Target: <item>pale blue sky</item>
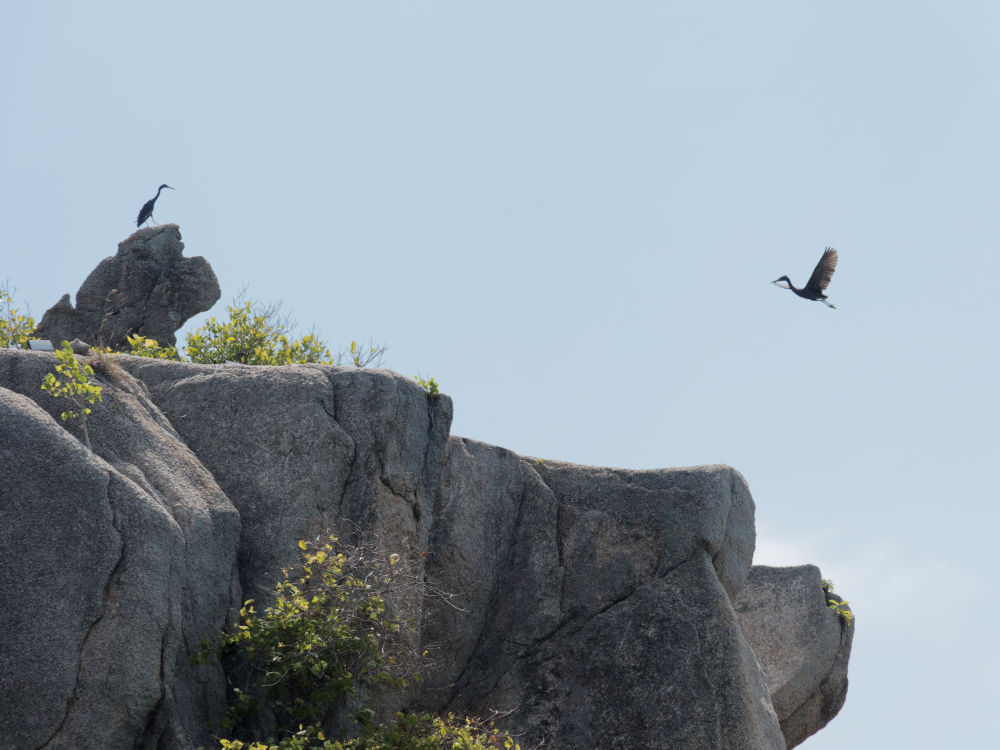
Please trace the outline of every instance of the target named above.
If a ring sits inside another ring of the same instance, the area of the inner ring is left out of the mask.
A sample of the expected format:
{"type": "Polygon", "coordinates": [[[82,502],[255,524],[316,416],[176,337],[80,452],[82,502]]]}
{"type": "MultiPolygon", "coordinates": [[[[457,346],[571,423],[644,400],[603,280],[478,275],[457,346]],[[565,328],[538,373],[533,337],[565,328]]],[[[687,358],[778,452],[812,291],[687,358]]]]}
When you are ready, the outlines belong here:
{"type": "Polygon", "coordinates": [[[846,707],[805,749],[985,747],[995,740],[1000,607],[991,593],[1000,572],[996,278],[1000,168],[1000,5],[995,2],[554,3],[125,3],[6,3],[0,15],[0,273],[38,318],[134,229],[134,215],[162,181],[175,186],[157,202],[156,220],[180,224],[188,255],[205,255],[224,288],[216,313],[245,285],[251,297],[276,302],[338,350],[354,339],[384,342],[392,369],[434,377],[455,402],[453,432],[528,454],[589,464],[647,468],[725,462],[743,472],[757,501],[758,563],[817,564],[855,608],[858,620],[846,707]],[[840,266],[828,290],[835,312],[768,284],[785,273],[801,287],[827,244],[840,250],[840,266]]]}

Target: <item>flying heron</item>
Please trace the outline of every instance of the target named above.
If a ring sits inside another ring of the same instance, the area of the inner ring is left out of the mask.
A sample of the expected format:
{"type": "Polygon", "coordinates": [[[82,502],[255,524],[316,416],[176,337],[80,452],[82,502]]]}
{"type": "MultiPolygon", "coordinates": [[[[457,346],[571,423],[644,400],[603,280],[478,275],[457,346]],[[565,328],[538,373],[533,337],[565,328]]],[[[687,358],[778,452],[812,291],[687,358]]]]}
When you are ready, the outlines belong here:
{"type": "Polygon", "coordinates": [[[802,298],[821,301],[831,309],[836,309],[834,305],[827,301],[827,296],[824,292],[829,284],[835,271],[838,259],[838,253],[833,247],[827,247],[824,251],[805,287],[801,289],[795,287],[791,282],[788,276],[783,276],[772,282],[782,288],[789,289],[802,298]],[[781,285],[782,281],[787,283],[787,286],[781,285]]]}
{"type": "Polygon", "coordinates": [[[136,223],[137,227],[141,226],[144,222],[153,218],[153,211],[154,205],[159,196],[163,188],[174,189],[170,186],[165,184],[161,184],[155,196],[143,205],[137,217],[136,223]]]}

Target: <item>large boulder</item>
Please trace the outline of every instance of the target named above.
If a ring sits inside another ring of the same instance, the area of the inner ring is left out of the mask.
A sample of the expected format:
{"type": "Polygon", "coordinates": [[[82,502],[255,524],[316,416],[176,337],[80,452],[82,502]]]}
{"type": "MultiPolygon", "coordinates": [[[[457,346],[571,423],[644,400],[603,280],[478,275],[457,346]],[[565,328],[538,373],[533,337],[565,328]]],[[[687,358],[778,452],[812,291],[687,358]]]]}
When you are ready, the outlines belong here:
{"type": "Polygon", "coordinates": [[[427,709],[477,712],[518,707],[502,721],[533,740],[558,737],[561,748],[607,746],[757,748],[784,747],[760,668],[740,632],[730,600],[745,580],[754,550],[753,502],[741,476],[728,467],[638,472],[587,467],[523,458],[503,449],[448,436],[452,405],[447,397],[428,398],[417,384],[394,373],[325,367],[202,366],[126,357],[122,364],[146,384],[153,399],[217,479],[244,518],[239,561],[244,592],[262,592],[297,558],[296,542],[334,524],[378,535],[424,562],[426,579],[434,590],[461,594],[453,600],[426,599],[421,647],[435,649],[437,667],[413,701],[427,709]],[[607,682],[628,683],[631,690],[608,694],[607,682]],[[689,721],[707,706],[712,706],[709,721],[689,721]],[[660,716],[656,722],[636,719],[649,711],[660,716]]]}
{"type": "Polygon", "coordinates": [[[761,669],[742,634],[730,600],[748,574],[754,546],[753,503],[742,477],[727,466],[651,471],[605,469],[525,458],[492,446],[452,437],[440,489],[426,577],[438,589],[463,592],[464,611],[430,599],[424,638],[448,645],[422,699],[425,707],[486,714],[501,711],[503,725],[524,734],[526,742],[565,748],[784,748],[761,669]]]}
{"type": "Polygon", "coordinates": [[[240,513],[243,524],[239,555],[241,583],[249,597],[272,588],[282,569],[298,560],[297,540],[312,537],[340,523],[345,533],[357,529],[408,549],[414,557],[425,550],[433,518],[433,496],[451,421],[451,400],[445,396],[429,399],[418,384],[393,372],[317,366],[256,367],[232,364],[213,366],[123,356],[121,364],[147,385],[151,397],[223,488],[240,513]]]}
{"type": "Polygon", "coordinates": [[[144,387],[116,365],[98,366],[103,399],[88,421],[94,453],[80,444],[78,426],[58,419],[67,403],[39,390],[43,377],[55,364],[52,354],[6,350],[0,352],[0,575],[0,748],[158,747],[191,748],[210,741],[209,723],[225,710],[226,684],[220,667],[192,668],[188,659],[201,640],[214,637],[231,616],[239,597],[235,555],[240,525],[238,514],[210,475],[146,396],[144,387]]]}
{"type": "Polygon", "coordinates": [[[51,340],[56,347],[64,340],[81,339],[93,345],[108,346],[115,350],[128,350],[127,336],[136,334],[157,340],[163,346],[173,346],[176,342],[175,332],[192,316],[210,309],[221,296],[219,284],[209,263],[202,257],[183,258],[180,228],[175,224],[166,224],[138,230],[119,244],[116,255],[104,259],[89,275],[77,293],[77,307],[73,307],[68,293],[45,313],[34,333],[34,337],[51,340]]]}
{"type": "MultiPolygon", "coordinates": [[[[448,434],[453,406],[447,396],[430,397],[414,382],[395,373],[310,365],[282,367],[210,366],[128,357],[96,358],[105,397],[89,421],[95,456],[78,444],[78,427],[57,421],[63,404],[38,389],[44,373],[55,365],[52,354],[0,351],[0,486],[6,516],[0,523],[0,551],[18,564],[4,567],[1,583],[12,605],[1,609],[0,675],[0,746],[165,747],[189,750],[205,742],[209,718],[220,713],[225,689],[220,671],[190,671],[186,658],[201,639],[217,633],[240,598],[265,598],[283,569],[297,559],[297,541],[337,526],[342,535],[375,536],[408,557],[432,593],[422,600],[415,646],[433,652],[438,666],[415,692],[399,691],[379,703],[380,716],[399,706],[497,715],[498,724],[524,735],[524,743],[563,748],[776,748],[816,726],[814,707],[837,669],[777,667],[797,620],[806,618],[805,632],[820,626],[825,649],[839,623],[824,601],[801,610],[801,598],[818,588],[793,576],[769,579],[750,566],[754,547],[753,501],[740,473],[726,466],[644,471],[596,468],[530,458],[448,434]],[[25,706],[23,695],[34,695],[43,710],[7,722],[25,706]],[[769,619],[773,610],[788,610],[782,627],[769,619]],[[45,600],[61,603],[33,620],[45,600]]],[[[846,666],[850,635],[833,660],[846,666]]]]}
{"type": "Polygon", "coordinates": [[[854,630],[853,618],[849,621],[828,606],[819,569],[811,564],[793,567],[754,566],[736,601],[742,628],[765,671],[772,702],[789,749],[796,746],[821,729],[837,714],[845,702],[848,684],[847,671],[854,630]]]}

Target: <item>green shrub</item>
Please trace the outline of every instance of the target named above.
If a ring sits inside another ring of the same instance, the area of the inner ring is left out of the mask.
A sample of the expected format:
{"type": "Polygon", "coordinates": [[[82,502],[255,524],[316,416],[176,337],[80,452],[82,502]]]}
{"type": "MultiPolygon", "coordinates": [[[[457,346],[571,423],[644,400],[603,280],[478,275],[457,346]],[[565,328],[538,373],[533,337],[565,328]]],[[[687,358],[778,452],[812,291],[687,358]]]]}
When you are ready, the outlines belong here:
{"type": "Polygon", "coordinates": [[[247,301],[244,305],[228,305],[229,320],[221,323],[212,316],[203,327],[187,336],[185,351],[191,362],[206,364],[217,364],[229,361],[253,365],[277,365],[310,363],[333,364],[330,350],[313,333],[296,340],[289,340],[289,325],[277,316],[277,306],[265,307],[247,301]]]}
{"type": "Polygon", "coordinates": [[[162,347],[156,339],[149,338],[137,334],[126,337],[130,347],[128,354],[141,357],[176,360],[181,360],[180,355],[176,347],[170,346],[162,347]]]}
{"type": "Polygon", "coordinates": [[[35,327],[35,322],[32,317],[20,314],[13,306],[13,297],[6,288],[0,288],[0,348],[5,348],[13,345],[17,348],[24,349],[29,348],[28,343],[31,334],[35,327]]]}
{"type": "MultiPolygon", "coordinates": [[[[366,348],[359,347],[355,341],[352,341],[346,356],[353,365],[358,368],[364,368],[373,364],[377,367],[381,366],[382,360],[387,347],[384,344],[376,345],[370,340],[366,348]]],[[[337,364],[341,364],[345,358],[343,353],[338,356],[337,364]]]]}
{"type": "Polygon", "coordinates": [[[255,742],[249,743],[237,740],[220,740],[220,747],[226,750],[501,750],[521,750],[509,733],[497,730],[493,724],[470,718],[458,719],[450,714],[446,717],[437,717],[426,714],[405,714],[399,713],[390,724],[369,728],[357,737],[348,740],[336,741],[327,738],[322,731],[313,726],[304,727],[276,744],[255,742]]]}
{"type": "Polygon", "coordinates": [[[418,655],[403,633],[419,618],[419,609],[407,609],[407,595],[416,587],[435,595],[397,554],[388,554],[380,544],[345,545],[332,535],[323,544],[300,541],[301,562],[296,568],[283,570],[283,580],[274,589],[274,602],[258,612],[252,599],[245,602],[235,627],[223,635],[217,648],[207,644],[191,659],[197,663],[236,652],[249,664],[251,678],[245,689],[234,689],[234,699],[222,727],[231,734],[243,726],[243,720],[266,707],[275,717],[277,737],[263,741],[231,737],[218,740],[223,750],[500,750],[520,750],[512,737],[491,724],[474,719],[399,713],[387,724],[372,725],[373,712],[364,702],[379,687],[400,686],[430,664],[426,650],[418,655]],[[348,706],[358,707],[351,718],[358,736],[348,739],[328,737],[332,715],[348,706]]]}
{"type": "Polygon", "coordinates": [[[92,405],[96,402],[102,400],[102,387],[90,382],[90,377],[94,375],[94,370],[88,363],[81,366],[67,341],[63,341],[60,349],[54,350],[57,361],[56,373],[49,372],[46,376],[40,388],[49,392],[55,398],[64,397],[69,399],[76,409],[68,409],[60,414],[63,421],[80,418],[86,446],[90,451],[92,448],[86,422],[91,410],[86,404],[92,405]]]}
{"type": "Polygon", "coordinates": [[[419,375],[414,375],[413,377],[424,390],[428,398],[434,397],[440,395],[439,387],[434,378],[424,379],[419,375]]]}
{"type": "Polygon", "coordinates": [[[825,593],[828,607],[834,610],[843,620],[845,624],[851,625],[855,614],[850,610],[848,602],[835,594],[833,589],[834,585],[832,580],[822,579],[822,587],[825,593]]]}
{"type": "Polygon", "coordinates": [[[253,599],[245,602],[234,630],[223,634],[217,649],[203,648],[196,660],[235,651],[242,652],[250,666],[250,682],[246,690],[238,689],[223,728],[231,729],[263,707],[273,712],[280,732],[291,733],[303,723],[323,725],[338,709],[360,705],[350,718],[363,727],[374,715],[363,703],[373,689],[383,686],[403,686],[424,666],[426,653],[415,658],[407,653],[403,631],[411,625],[416,616],[405,609],[405,597],[393,595],[418,582],[396,554],[385,554],[378,545],[343,545],[333,536],[320,546],[301,541],[301,563],[296,569],[282,571],[285,577],[275,588],[274,602],[258,612],[253,599]],[[394,607],[387,606],[386,596],[393,596],[394,607]]]}

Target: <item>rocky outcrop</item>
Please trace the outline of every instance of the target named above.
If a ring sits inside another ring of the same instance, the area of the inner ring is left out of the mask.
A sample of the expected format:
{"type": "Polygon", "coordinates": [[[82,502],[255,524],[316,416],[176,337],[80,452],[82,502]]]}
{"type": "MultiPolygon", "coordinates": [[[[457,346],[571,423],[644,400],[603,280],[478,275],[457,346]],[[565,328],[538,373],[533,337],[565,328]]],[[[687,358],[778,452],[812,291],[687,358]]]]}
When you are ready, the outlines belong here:
{"type": "MultiPolygon", "coordinates": [[[[32,559],[30,528],[52,527],[68,493],[88,499],[76,502],[63,545],[80,559],[96,559],[87,579],[45,596],[66,596],[76,620],[58,654],[18,662],[25,645],[46,639],[27,617],[15,623],[2,651],[3,665],[0,706],[16,692],[52,694],[50,711],[31,736],[31,747],[65,747],[67,718],[85,695],[97,720],[114,711],[130,719],[107,747],[136,747],[154,737],[161,747],[189,748],[208,741],[196,729],[219,705],[220,686],[212,675],[200,684],[180,666],[179,655],[221,624],[233,601],[260,595],[297,556],[296,541],[338,523],[342,532],[376,533],[418,563],[431,587],[454,593],[459,609],[428,597],[417,637],[428,647],[437,645],[439,667],[415,694],[397,695],[382,706],[385,711],[403,703],[430,710],[501,712],[499,722],[522,734],[522,744],[562,748],[785,748],[773,701],[785,695],[758,636],[779,654],[784,633],[759,622],[768,608],[784,608],[786,592],[753,587],[753,502],[741,475],[725,466],[649,471],[605,469],[532,459],[449,434],[452,405],[446,396],[429,398],[414,381],[389,372],[314,366],[283,367],[207,366],[119,356],[102,369],[106,400],[95,409],[90,428],[97,457],[85,451],[55,418],[61,406],[37,387],[53,355],[3,350],[0,354],[0,392],[19,416],[14,429],[0,428],[0,451],[20,458],[0,467],[4,506],[27,519],[0,529],[0,550],[13,538],[43,581],[60,575],[58,559],[32,559]],[[90,650],[91,634],[128,591],[132,602],[147,595],[182,604],[176,617],[156,615],[157,627],[114,620],[121,636],[129,627],[143,643],[170,644],[160,660],[155,649],[135,657],[160,677],[136,694],[111,652],[90,650]],[[99,662],[121,687],[117,696],[70,677],[99,662]],[[163,526],[120,522],[132,506],[162,508],[163,526]],[[61,693],[37,683],[37,666],[47,658],[61,676],[61,693]],[[19,455],[23,452],[47,454],[57,445],[60,471],[50,476],[38,470],[48,459],[19,455]],[[99,478],[134,491],[135,499],[111,501],[99,478]],[[149,588],[134,584],[113,595],[127,574],[146,569],[149,588]],[[93,474],[91,484],[73,485],[72,477],[93,474]],[[199,545],[208,533],[216,559],[199,545]]],[[[798,672],[789,717],[800,714],[831,673],[819,667],[798,672]]],[[[825,644],[843,637],[824,623],[819,638],[825,644]]],[[[0,581],[0,590],[25,588],[15,577],[0,581]]]]}
{"type": "Polygon", "coordinates": [[[117,255],[104,259],[87,278],[77,293],[77,307],[73,307],[68,293],[47,311],[33,334],[36,338],[49,339],[57,347],[61,341],[79,338],[93,345],[108,346],[115,350],[128,350],[127,336],[136,334],[155,339],[163,346],[176,344],[175,333],[189,318],[212,307],[221,295],[218,281],[208,262],[202,257],[184,258],[179,227],[175,224],[166,224],[138,230],[118,245],[117,255]]]}
{"type": "Polygon", "coordinates": [[[6,350],[0,353],[0,577],[0,748],[162,747],[191,748],[208,740],[208,721],[225,709],[225,679],[219,667],[192,671],[188,658],[202,639],[214,637],[240,600],[235,562],[240,529],[239,515],[212,477],[147,397],[143,386],[115,365],[102,368],[103,400],[87,422],[96,452],[88,452],[58,417],[65,404],[40,390],[40,382],[55,364],[52,354],[6,350]]]}
{"type": "Polygon", "coordinates": [[[469,591],[468,575],[476,576],[465,614],[440,605],[430,612],[425,637],[448,644],[447,658],[428,688],[426,708],[440,708],[440,693],[448,710],[484,713],[497,709],[532,742],[561,747],[783,748],[761,670],[741,632],[730,599],[748,575],[754,544],[753,503],[742,477],[726,466],[654,471],[602,469],[519,457],[502,449],[453,437],[442,481],[427,577],[445,591],[469,591]]]}
{"type": "Polygon", "coordinates": [[[794,567],[755,566],[735,602],[742,628],[764,669],[773,706],[777,714],[788,748],[793,748],[824,727],[844,704],[848,687],[847,668],[855,627],[829,608],[818,567],[810,565],[794,567]]]}

